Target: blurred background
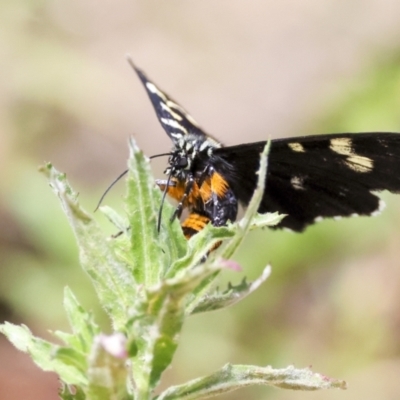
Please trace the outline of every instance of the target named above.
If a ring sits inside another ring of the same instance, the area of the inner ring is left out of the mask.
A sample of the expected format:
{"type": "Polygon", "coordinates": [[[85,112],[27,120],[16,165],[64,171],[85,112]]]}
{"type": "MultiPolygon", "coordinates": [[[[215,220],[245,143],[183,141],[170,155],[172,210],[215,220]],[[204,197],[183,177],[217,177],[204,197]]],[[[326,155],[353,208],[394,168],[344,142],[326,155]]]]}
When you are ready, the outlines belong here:
{"type": "MultiPolygon", "coordinates": [[[[0,11],[0,319],[25,324],[36,334],[50,340],[50,330],[69,330],[62,306],[63,287],[70,286],[86,309],[93,309],[106,331],[109,322],[96,305],[96,298],[88,279],[79,267],[75,241],[58,202],[36,167],[48,160],[67,175],[74,188],[79,191],[81,204],[92,211],[105,188],[126,166],[128,136],[133,135],[148,156],[170,150],[171,143],[159,125],[145,91],[123,57],[128,52],[152,80],[190,111],[206,130],[228,145],[280,137],[333,132],[400,131],[400,2],[393,0],[333,1],[197,0],[91,0],[72,2],[41,0],[1,0],[0,11]]],[[[274,272],[261,289],[242,303],[224,311],[194,317],[187,322],[172,368],[164,376],[163,387],[212,372],[227,362],[300,367],[312,366],[314,370],[349,382],[349,390],[301,393],[265,388],[251,388],[220,397],[224,399],[367,399],[399,399],[400,387],[400,197],[383,194],[388,206],[381,217],[322,222],[300,235],[283,232],[259,232],[250,235],[236,257],[245,272],[225,274],[221,281],[222,288],[228,281],[239,282],[243,274],[254,280],[269,262],[274,272]]],[[[57,400],[58,377],[41,371],[0,336],[0,399],[57,400]]],[[[124,187],[122,182],[112,190],[105,202],[120,211],[124,187]]],[[[161,178],[166,159],[156,159],[153,163],[155,175],[161,178]]],[[[100,213],[96,217],[108,232],[114,232],[100,213]]]]}

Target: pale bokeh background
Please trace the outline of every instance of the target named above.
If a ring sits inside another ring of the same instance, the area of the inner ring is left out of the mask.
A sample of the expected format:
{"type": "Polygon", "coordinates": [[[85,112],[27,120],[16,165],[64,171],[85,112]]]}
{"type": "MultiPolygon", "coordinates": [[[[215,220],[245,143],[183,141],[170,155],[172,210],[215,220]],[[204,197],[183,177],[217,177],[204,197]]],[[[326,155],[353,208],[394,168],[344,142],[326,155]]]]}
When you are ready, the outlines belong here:
{"type": "MultiPolygon", "coordinates": [[[[106,185],[125,168],[128,136],[133,135],[147,155],[168,151],[170,142],[158,123],[145,92],[123,57],[127,52],[156,83],[191,112],[201,125],[227,145],[287,136],[344,131],[400,130],[400,2],[393,0],[336,1],[254,0],[133,0],[64,2],[43,0],[1,0],[0,5],[0,319],[26,324],[36,333],[49,339],[48,330],[68,329],[62,306],[62,288],[69,284],[87,309],[95,309],[107,330],[107,321],[98,309],[89,281],[79,268],[74,240],[57,201],[36,168],[45,161],[52,161],[59,170],[66,171],[84,206],[92,210],[106,185]]],[[[300,235],[281,232],[253,233],[236,257],[250,278],[255,278],[269,261],[274,272],[264,287],[241,304],[223,311],[197,317],[188,321],[172,369],[165,374],[164,386],[209,373],[229,361],[283,367],[292,363],[299,367],[311,365],[316,371],[349,381],[349,391],[299,393],[263,388],[248,389],[221,397],[225,399],[357,399],[378,398],[384,400],[399,399],[400,345],[400,197],[385,195],[388,206],[382,217],[325,222],[300,235]]],[[[19,399],[57,400],[57,378],[41,371],[0,337],[0,400],[19,399]]],[[[105,202],[120,208],[123,184],[117,185],[105,202]]],[[[156,176],[161,177],[165,158],[153,161],[156,176]]],[[[224,280],[240,281],[241,277],[231,273],[224,280]]],[[[100,214],[96,217],[112,232],[100,214]]]]}

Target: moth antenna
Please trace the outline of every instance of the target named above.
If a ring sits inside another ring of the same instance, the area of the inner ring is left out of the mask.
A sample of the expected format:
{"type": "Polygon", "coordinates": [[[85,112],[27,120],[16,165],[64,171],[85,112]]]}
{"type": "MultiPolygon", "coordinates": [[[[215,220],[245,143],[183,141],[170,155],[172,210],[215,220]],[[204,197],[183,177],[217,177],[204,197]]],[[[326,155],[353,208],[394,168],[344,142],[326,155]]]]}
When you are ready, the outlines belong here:
{"type": "Polygon", "coordinates": [[[154,155],[149,157],[149,159],[151,159],[163,156],[169,156],[173,154],[169,152],[170,153],[165,153],[154,155]]]}
{"type": "Polygon", "coordinates": [[[126,59],[127,61],[134,70],[137,71],[137,69],[130,54],[128,54],[130,53],[126,54],[126,59]]]}
{"type": "Polygon", "coordinates": [[[157,228],[157,232],[159,233],[160,231],[161,221],[163,206],[164,202],[168,189],[170,181],[172,174],[172,168],[171,171],[169,175],[168,176],[167,182],[164,190],[163,193],[161,202],[158,215],[157,228]]]}
{"type": "MultiPolygon", "coordinates": [[[[162,200],[160,205],[159,214],[158,212],[157,230],[158,234],[160,231],[161,221],[163,205],[166,195],[170,181],[170,180],[172,173],[172,169],[171,172],[168,177],[166,186],[163,192],[162,200]]],[[[148,157],[151,159],[158,157],[165,156],[170,156],[173,154],[171,153],[163,153],[161,154],[155,155],[148,157]]]]}
{"type": "Polygon", "coordinates": [[[94,211],[95,212],[97,211],[106,195],[110,190],[123,176],[127,174],[128,170],[128,169],[124,171],[110,184],[101,197],[94,211]]]}
{"type": "MultiPolygon", "coordinates": [[[[128,172],[128,169],[127,169],[118,176],[109,186],[105,191],[101,197],[94,211],[95,213],[97,210],[100,206],[103,200],[106,195],[115,184],[128,172]]],[[[163,156],[168,156],[172,154],[170,153],[161,153],[163,154],[159,154],[148,157],[151,159],[163,156]]]]}

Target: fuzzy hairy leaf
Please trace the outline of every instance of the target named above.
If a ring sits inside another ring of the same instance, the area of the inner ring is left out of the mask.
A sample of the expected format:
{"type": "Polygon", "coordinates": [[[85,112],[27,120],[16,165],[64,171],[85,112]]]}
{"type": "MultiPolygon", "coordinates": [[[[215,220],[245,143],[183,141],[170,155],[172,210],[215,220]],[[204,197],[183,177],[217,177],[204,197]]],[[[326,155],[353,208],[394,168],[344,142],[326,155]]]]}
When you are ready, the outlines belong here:
{"type": "Polygon", "coordinates": [[[186,252],[187,244],[180,227],[178,221],[169,221],[165,214],[170,215],[172,208],[166,201],[164,205],[164,212],[160,232],[157,231],[158,213],[162,200],[162,196],[152,177],[148,160],[139,149],[132,139],[130,145],[129,173],[127,181],[127,191],[126,206],[131,229],[131,241],[132,251],[135,255],[134,260],[134,272],[137,282],[150,286],[157,283],[165,273],[174,260],[182,257],[186,252]]]}
{"type": "Polygon", "coordinates": [[[79,249],[81,265],[91,278],[94,285],[101,304],[110,316],[117,330],[123,325],[132,299],[136,292],[136,283],[128,266],[120,261],[116,255],[114,250],[97,224],[87,212],[81,208],[77,200],[77,195],[71,188],[66,180],[65,174],[58,172],[51,164],[47,164],[43,170],[48,177],[51,186],[60,199],[62,207],[68,218],[76,237],[79,249]]]}
{"type": "Polygon", "coordinates": [[[185,400],[204,399],[252,385],[266,385],[295,390],[303,390],[312,391],[320,389],[337,388],[342,389],[346,389],[346,382],[332,379],[318,373],[314,373],[309,369],[297,369],[292,366],[282,369],[274,369],[270,366],[266,367],[262,367],[247,365],[235,365],[227,364],[220,370],[208,376],[190,381],[185,384],[169,388],[158,396],[156,400],[185,400]]]}
{"type": "Polygon", "coordinates": [[[86,376],[77,368],[70,363],[56,357],[56,354],[59,347],[46,341],[33,336],[30,330],[24,325],[19,326],[6,322],[0,326],[0,331],[20,350],[30,355],[35,363],[43,370],[56,372],[65,383],[77,385],[85,385],[88,381],[86,376]]]}
{"type": "Polygon", "coordinates": [[[96,335],[100,334],[100,331],[91,314],[85,312],[70,289],[67,286],[64,291],[64,307],[75,338],[79,342],[76,350],[80,350],[86,354],[90,351],[90,348],[96,335]]]}
{"type": "Polygon", "coordinates": [[[263,271],[259,278],[249,284],[244,277],[243,281],[238,285],[233,285],[229,284],[228,288],[222,293],[216,292],[205,296],[198,301],[193,309],[190,307],[194,304],[189,303],[186,310],[187,314],[193,314],[203,312],[216,310],[230,306],[240,301],[256,290],[269,276],[271,272],[270,266],[267,266],[263,271]]]}
{"type": "Polygon", "coordinates": [[[181,330],[185,314],[186,298],[203,280],[212,275],[222,267],[218,264],[204,263],[194,268],[182,270],[176,277],[164,280],[160,283],[148,289],[146,299],[139,305],[140,309],[135,315],[143,314],[147,317],[134,319],[132,330],[137,336],[138,356],[131,362],[137,386],[154,388],[158,383],[162,373],[171,362],[178,344],[178,337],[181,330]]]}

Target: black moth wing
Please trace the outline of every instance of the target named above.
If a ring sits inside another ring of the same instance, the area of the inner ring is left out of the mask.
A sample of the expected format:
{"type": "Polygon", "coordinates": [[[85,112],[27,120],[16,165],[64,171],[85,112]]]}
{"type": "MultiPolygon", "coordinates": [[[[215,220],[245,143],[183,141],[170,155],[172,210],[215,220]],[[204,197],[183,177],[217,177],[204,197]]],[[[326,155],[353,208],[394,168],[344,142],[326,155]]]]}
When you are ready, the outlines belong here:
{"type": "MultiPolygon", "coordinates": [[[[400,133],[351,133],[310,136],[273,140],[269,156],[266,189],[259,209],[261,213],[277,211],[287,215],[276,228],[285,227],[295,231],[301,231],[321,218],[332,217],[343,217],[355,215],[370,215],[379,211],[383,204],[372,191],[388,190],[395,193],[400,191],[400,133]]],[[[215,149],[212,158],[213,167],[226,179],[236,196],[244,205],[248,204],[256,186],[256,172],[259,166],[259,156],[267,142],[253,143],[215,149]]]]}
{"type": "Polygon", "coordinates": [[[193,135],[204,140],[208,137],[189,113],[181,106],[157,86],[146,76],[144,72],[137,68],[129,58],[129,62],[136,72],[144,86],[154,108],[160,123],[170,138],[175,142],[188,135],[193,135]]]}

